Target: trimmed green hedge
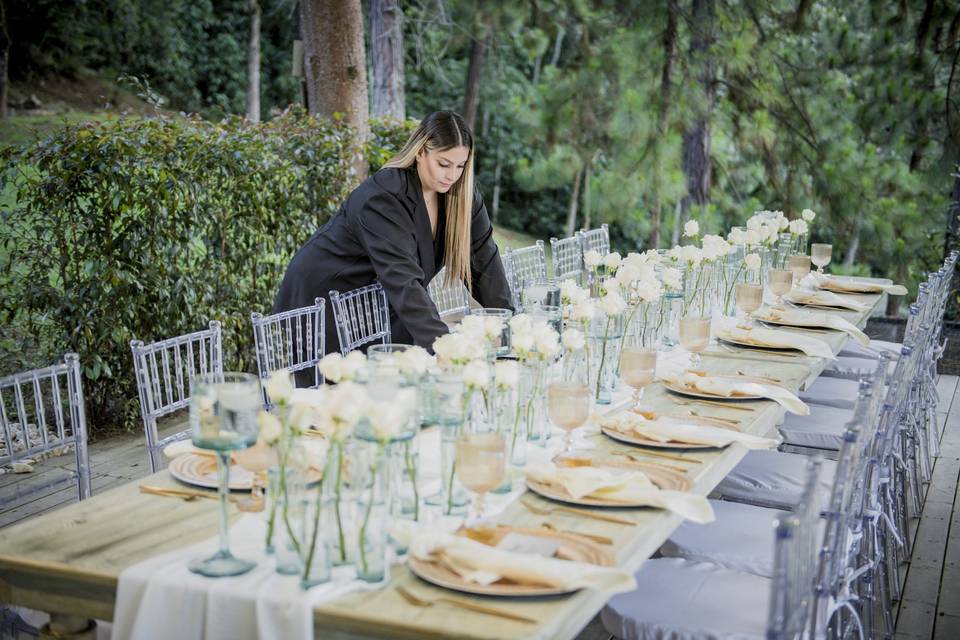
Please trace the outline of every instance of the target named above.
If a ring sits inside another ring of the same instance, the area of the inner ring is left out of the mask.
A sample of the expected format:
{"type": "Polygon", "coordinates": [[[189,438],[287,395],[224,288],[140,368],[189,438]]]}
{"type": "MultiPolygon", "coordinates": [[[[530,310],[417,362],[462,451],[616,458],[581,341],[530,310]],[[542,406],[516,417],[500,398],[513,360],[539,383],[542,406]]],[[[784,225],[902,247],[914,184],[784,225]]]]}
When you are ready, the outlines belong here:
{"type": "MultiPolygon", "coordinates": [[[[139,414],[129,343],[135,337],[148,342],[204,328],[210,318],[223,322],[225,369],[255,371],[249,313],[269,310],[287,262],[308,237],[335,211],[357,181],[350,162],[357,152],[352,129],[340,121],[319,121],[299,111],[291,111],[260,125],[235,119],[216,123],[186,118],[127,118],[65,127],[31,148],[0,151],[3,225],[0,231],[0,322],[3,326],[0,350],[24,348],[26,337],[46,336],[28,347],[47,357],[67,349],[79,352],[84,371],[88,410],[94,428],[138,426],[139,414]]],[[[399,147],[412,130],[413,122],[372,122],[372,137],[363,152],[374,171],[399,147]]],[[[28,354],[7,353],[1,362],[8,369],[34,364],[28,354]]]]}

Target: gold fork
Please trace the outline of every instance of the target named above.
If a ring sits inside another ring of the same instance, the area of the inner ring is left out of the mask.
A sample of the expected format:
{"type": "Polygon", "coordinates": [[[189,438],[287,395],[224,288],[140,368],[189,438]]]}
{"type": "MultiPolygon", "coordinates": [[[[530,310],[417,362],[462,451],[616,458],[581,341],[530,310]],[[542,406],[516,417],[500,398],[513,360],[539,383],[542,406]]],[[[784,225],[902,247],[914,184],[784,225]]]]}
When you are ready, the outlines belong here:
{"type": "Polygon", "coordinates": [[[718,407],[749,412],[753,412],[755,409],[749,406],[709,400],[693,400],[681,399],[671,396],[667,396],[675,403],[679,405],[686,405],[695,404],[704,405],[712,407],[718,407]]]}
{"type": "Polygon", "coordinates": [[[476,612],[530,624],[538,624],[537,620],[497,608],[486,606],[463,600],[445,597],[437,597],[431,600],[424,599],[415,595],[400,585],[396,585],[395,589],[409,604],[419,607],[430,607],[440,604],[444,604],[476,612]]]}
{"type": "Polygon", "coordinates": [[[599,544],[612,545],[614,541],[610,538],[605,536],[569,530],[562,530],[547,522],[542,522],[541,525],[544,528],[556,533],[560,533],[586,539],[599,544]]]}
{"type": "Polygon", "coordinates": [[[533,514],[540,515],[547,515],[555,511],[560,511],[598,520],[612,523],[632,526],[636,526],[636,522],[614,516],[596,513],[584,510],[563,506],[557,506],[550,509],[541,508],[530,504],[526,501],[521,499],[520,504],[533,514]]]}

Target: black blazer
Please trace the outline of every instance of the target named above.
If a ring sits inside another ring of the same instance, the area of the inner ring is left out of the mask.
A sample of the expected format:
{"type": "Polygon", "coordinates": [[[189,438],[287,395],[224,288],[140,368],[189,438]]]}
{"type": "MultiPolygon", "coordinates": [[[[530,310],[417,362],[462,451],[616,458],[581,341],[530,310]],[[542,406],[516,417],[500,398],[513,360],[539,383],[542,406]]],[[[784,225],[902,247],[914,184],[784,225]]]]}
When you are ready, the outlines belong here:
{"type": "MultiPolygon", "coordinates": [[[[308,240],[289,264],[274,303],[273,311],[278,312],[311,305],[317,297],[327,298],[329,290],[345,292],[379,281],[384,287],[390,305],[392,342],[415,344],[429,349],[436,337],[448,332],[425,288],[442,265],[443,255],[442,226],[438,224],[438,248],[441,255],[437,255],[416,166],[409,169],[384,168],[368,178],[352,192],[336,214],[308,240]]],[[[474,297],[485,307],[512,308],[509,290],[498,251],[493,239],[492,227],[479,190],[475,190],[471,235],[471,265],[474,297]]],[[[326,307],[326,353],[339,352],[339,342],[329,302],[326,307]]],[[[443,218],[443,195],[437,202],[443,218]]]]}

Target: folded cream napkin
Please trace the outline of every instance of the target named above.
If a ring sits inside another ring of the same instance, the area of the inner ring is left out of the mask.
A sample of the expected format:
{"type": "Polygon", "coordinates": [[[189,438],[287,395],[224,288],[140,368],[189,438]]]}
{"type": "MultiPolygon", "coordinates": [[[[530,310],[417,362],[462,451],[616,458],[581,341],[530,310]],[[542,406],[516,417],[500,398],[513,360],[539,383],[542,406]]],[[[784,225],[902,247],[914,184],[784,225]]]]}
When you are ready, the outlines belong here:
{"type": "Polygon", "coordinates": [[[470,582],[486,586],[504,578],[519,584],[542,586],[566,590],[586,588],[596,589],[612,595],[636,589],[636,583],[631,573],[619,568],[601,566],[504,550],[462,536],[430,529],[411,527],[397,527],[391,532],[394,537],[408,543],[410,555],[422,561],[440,563],[470,582]]]}
{"type": "Polygon", "coordinates": [[[664,378],[665,382],[673,386],[684,388],[697,392],[725,397],[733,397],[737,395],[747,395],[758,396],[775,401],[792,413],[803,415],[809,415],[809,407],[796,396],[785,388],[774,384],[764,384],[760,383],[713,376],[701,376],[688,371],[670,378],[664,378]]]}
{"type": "Polygon", "coordinates": [[[845,308],[855,311],[864,311],[868,309],[868,306],[847,298],[842,297],[830,291],[805,289],[798,287],[794,287],[784,298],[793,303],[845,308]]]}
{"type": "Polygon", "coordinates": [[[709,502],[702,496],[684,492],[662,490],[652,483],[646,475],[637,470],[597,467],[558,467],[551,463],[536,465],[528,465],[525,470],[528,479],[554,486],[562,487],[573,499],[592,498],[633,505],[663,508],[694,522],[703,523],[712,521],[714,517],[709,502]]]}
{"type": "Polygon", "coordinates": [[[760,320],[799,326],[812,327],[823,327],[841,331],[846,333],[859,344],[866,346],[870,344],[870,338],[862,331],[849,321],[839,316],[826,313],[800,309],[769,307],[765,307],[754,313],[753,317],[760,320]]]}
{"type": "Polygon", "coordinates": [[[831,290],[850,293],[886,293],[890,295],[906,295],[908,291],[903,285],[893,284],[885,284],[849,277],[834,276],[812,272],[810,274],[819,287],[831,290]]]}
{"type": "Polygon", "coordinates": [[[628,435],[635,434],[659,442],[675,442],[723,447],[738,442],[749,449],[773,449],[779,445],[779,440],[757,436],[730,429],[694,423],[675,418],[666,418],[660,417],[650,420],[632,411],[624,411],[612,416],[605,416],[599,420],[601,426],[628,435]]]}
{"type": "Polygon", "coordinates": [[[819,357],[831,360],[836,359],[828,343],[813,336],[803,335],[786,331],[759,327],[754,327],[745,329],[738,326],[736,318],[720,317],[714,324],[715,335],[721,339],[764,347],[785,348],[797,349],[809,356],[819,357]]]}
{"type": "Polygon", "coordinates": [[[163,448],[163,453],[166,458],[171,460],[181,455],[192,453],[204,453],[211,454],[212,452],[199,449],[194,446],[189,438],[187,439],[174,442],[163,448]]]}

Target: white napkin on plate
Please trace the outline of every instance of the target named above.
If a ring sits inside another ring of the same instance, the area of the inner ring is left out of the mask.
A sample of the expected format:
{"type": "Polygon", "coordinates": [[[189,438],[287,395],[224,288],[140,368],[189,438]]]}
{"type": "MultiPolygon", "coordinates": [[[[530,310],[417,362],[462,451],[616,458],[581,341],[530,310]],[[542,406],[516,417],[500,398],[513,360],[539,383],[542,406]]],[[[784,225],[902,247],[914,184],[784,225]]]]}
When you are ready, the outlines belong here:
{"type": "Polygon", "coordinates": [[[839,316],[827,313],[801,309],[764,307],[752,316],[756,319],[799,326],[812,327],[823,327],[841,331],[847,334],[859,344],[866,346],[870,344],[870,338],[862,331],[849,321],[839,316]]]}
{"type": "Polygon", "coordinates": [[[612,595],[635,589],[637,585],[631,573],[617,567],[606,567],[531,554],[509,551],[490,546],[463,536],[419,527],[397,527],[391,532],[394,537],[409,544],[409,555],[423,561],[440,563],[470,582],[482,585],[489,585],[501,579],[506,579],[522,584],[535,585],[567,590],[586,588],[596,589],[612,595]]]}
{"type": "Polygon", "coordinates": [[[625,503],[632,505],[663,508],[694,522],[703,523],[712,521],[714,517],[709,502],[702,496],[685,492],[661,490],[641,471],[624,469],[587,466],[581,467],[560,467],[550,463],[537,465],[528,465],[525,470],[528,479],[550,485],[563,487],[574,500],[586,497],[625,503]]]}
{"type": "Polygon", "coordinates": [[[736,380],[732,378],[723,378],[715,376],[701,376],[688,371],[671,378],[665,378],[664,381],[674,386],[685,388],[697,392],[725,397],[734,397],[735,393],[758,396],[775,401],[792,413],[800,415],[809,415],[809,407],[795,395],[786,389],[778,385],[736,380]]]}
{"type": "Polygon", "coordinates": [[[818,286],[851,293],[886,293],[890,295],[905,295],[909,292],[903,285],[893,284],[885,284],[849,277],[840,277],[811,271],[811,275],[818,286]]]}
{"type": "Polygon", "coordinates": [[[682,421],[681,419],[668,419],[660,417],[650,420],[632,411],[624,411],[614,415],[600,418],[600,426],[628,435],[635,434],[659,442],[675,442],[707,445],[717,447],[724,447],[737,442],[749,449],[775,449],[779,444],[779,440],[752,435],[734,430],[682,421]]]}
{"type": "Polygon", "coordinates": [[[788,301],[799,304],[806,304],[833,307],[838,307],[860,312],[868,310],[868,306],[829,291],[807,289],[799,287],[795,287],[784,297],[788,301]]]}
{"type": "Polygon", "coordinates": [[[809,356],[819,357],[831,360],[836,359],[829,345],[824,341],[815,337],[779,330],[760,327],[754,327],[745,329],[738,326],[736,318],[720,317],[714,324],[715,333],[718,338],[737,343],[746,343],[762,347],[785,348],[797,349],[809,356]]]}

